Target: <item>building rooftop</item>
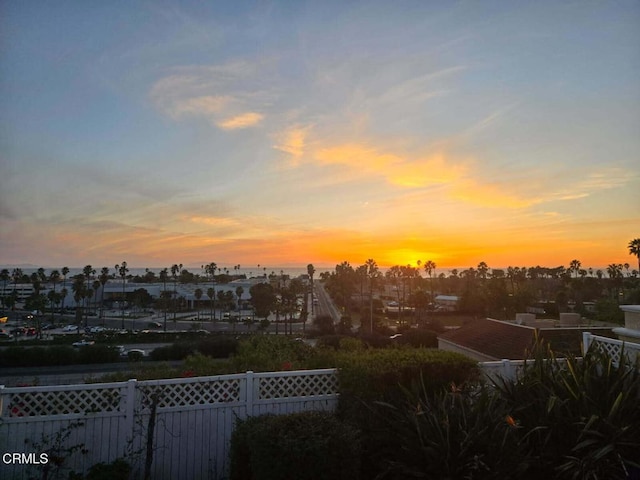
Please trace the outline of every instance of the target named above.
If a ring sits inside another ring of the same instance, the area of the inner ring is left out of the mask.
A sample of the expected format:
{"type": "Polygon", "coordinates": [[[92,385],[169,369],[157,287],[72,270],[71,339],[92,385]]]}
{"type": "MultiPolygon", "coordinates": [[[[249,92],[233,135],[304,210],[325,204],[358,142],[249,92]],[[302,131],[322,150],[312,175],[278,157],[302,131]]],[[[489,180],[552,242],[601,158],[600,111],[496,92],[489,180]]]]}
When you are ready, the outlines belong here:
{"type": "Polygon", "coordinates": [[[536,331],[538,336],[550,344],[553,351],[560,356],[567,355],[581,355],[582,331],[597,331],[598,335],[614,337],[610,328],[588,326],[561,328],[539,328],[485,318],[472,321],[458,329],[450,331],[439,336],[439,340],[446,342],[496,360],[507,359],[523,359],[534,344],[536,331]]]}

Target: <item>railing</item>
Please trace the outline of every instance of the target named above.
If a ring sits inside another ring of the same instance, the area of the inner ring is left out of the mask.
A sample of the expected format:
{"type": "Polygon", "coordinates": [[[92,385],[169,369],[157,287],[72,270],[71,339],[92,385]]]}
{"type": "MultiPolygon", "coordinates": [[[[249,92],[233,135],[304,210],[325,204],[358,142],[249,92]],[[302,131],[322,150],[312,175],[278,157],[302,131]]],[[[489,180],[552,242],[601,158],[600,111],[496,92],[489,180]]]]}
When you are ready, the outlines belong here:
{"type": "Polygon", "coordinates": [[[597,349],[609,355],[615,365],[619,365],[623,352],[625,356],[627,364],[633,365],[640,361],[640,344],[594,335],[588,332],[583,332],[583,343],[585,352],[592,348],[597,349]]]}
{"type": "MultiPolygon", "coordinates": [[[[153,460],[151,479],[190,478],[223,478],[228,472],[228,446],[236,420],[267,413],[282,414],[311,410],[333,410],[338,402],[338,383],[335,369],[319,370],[266,373],[252,373],[220,376],[95,384],[12,388],[0,387],[0,451],[24,453],[67,452],[64,465],[75,472],[86,472],[91,465],[123,458],[130,462],[139,477],[145,462],[148,432],[153,431],[153,460]]],[[[0,461],[0,478],[27,479],[40,474],[42,466],[6,465],[0,461]]]]}

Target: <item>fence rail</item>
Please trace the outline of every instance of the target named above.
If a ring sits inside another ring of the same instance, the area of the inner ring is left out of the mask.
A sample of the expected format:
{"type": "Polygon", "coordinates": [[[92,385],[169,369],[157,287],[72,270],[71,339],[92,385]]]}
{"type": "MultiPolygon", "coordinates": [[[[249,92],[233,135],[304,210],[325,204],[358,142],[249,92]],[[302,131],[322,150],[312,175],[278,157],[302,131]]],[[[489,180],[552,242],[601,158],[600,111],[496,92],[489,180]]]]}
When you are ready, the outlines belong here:
{"type": "MultiPolygon", "coordinates": [[[[335,368],[322,370],[240,374],[192,378],[75,385],[9,388],[0,387],[0,448],[1,452],[40,453],[46,452],[65,457],[65,467],[76,472],[86,472],[91,465],[125,457],[134,467],[134,472],[140,475],[145,462],[148,431],[153,431],[153,460],[151,478],[158,479],[188,478],[193,479],[221,479],[227,474],[229,442],[236,420],[267,413],[281,414],[312,410],[333,410],[337,404],[338,384],[335,368]]],[[[0,478],[31,479],[41,467],[10,466],[0,462],[0,478]]]]}
{"type": "MultiPolygon", "coordinates": [[[[640,344],[622,341],[615,339],[594,335],[589,332],[583,332],[583,352],[587,352],[591,348],[597,349],[608,354],[615,365],[619,365],[623,351],[629,365],[633,365],[640,361],[640,344]]],[[[499,377],[510,380],[514,380],[523,371],[525,364],[525,360],[506,360],[483,362],[479,362],[478,366],[485,375],[491,379],[495,379],[499,377]]],[[[561,365],[567,361],[561,358],[556,361],[561,365]]]]}

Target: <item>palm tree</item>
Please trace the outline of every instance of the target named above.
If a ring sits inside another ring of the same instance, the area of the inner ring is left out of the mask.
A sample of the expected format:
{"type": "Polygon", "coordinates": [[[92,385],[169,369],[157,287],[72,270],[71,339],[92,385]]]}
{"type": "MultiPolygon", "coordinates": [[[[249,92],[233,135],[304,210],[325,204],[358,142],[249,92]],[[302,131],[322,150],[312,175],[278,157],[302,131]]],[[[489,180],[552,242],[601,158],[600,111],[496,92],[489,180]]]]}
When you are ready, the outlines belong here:
{"type": "MultiPolygon", "coordinates": [[[[91,267],[93,266],[89,265],[86,265],[83,269],[83,275],[85,276],[87,284],[87,291],[90,290],[91,286],[90,285],[90,281],[92,277],[96,272],[97,271],[91,267]]],[[[88,303],[86,311],[88,315],[88,307],[90,307],[90,302],[86,302],[88,303]]]]}
{"type": "Polygon", "coordinates": [[[63,289],[61,293],[62,295],[61,311],[63,314],[64,310],[65,298],[67,294],[66,283],[66,279],[68,274],[70,270],[67,266],[63,266],[65,267],[62,267],[61,271],[63,278],[63,289]]]}
{"type": "Polygon", "coordinates": [[[242,308],[241,306],[242,296],[244,292],[244,290],[242,286],[238,286],[235,290],[237,298],[238,296],[238,302],[237,300],[239,312],[242,308]]]}
{"type": "Polygon", "coordinates": [[[370,332],[373,333],[373,290],[374,286],[377,282],[381,275],[378,267],[376,262],[372,259],[368,259],[363,266],[365,266],[369,285],[369,299],[370,307],[369,311],[370,317],[370,332]]]}
{"type": "Polygon", "coordinates": [[[2,296],[1,300],[2,304],[2,312],[4,316],[5,310],[5,293],[6,285],[11,277],[10,278],[9,270],[5,268],[0,271],[0,282],[1,280],[3,285],[2,288],[2,296]]]}
{"type": "MultiPolygon", "coordinates": [[[[59,284],[60,278],[60,273],[59,271],[54,269],[50,274],[48,279],[51,284],[53,285],[53,289],[51,299],[55,300],[56,298],[57,300],[56,290],[56,286],[58,282],[59,284]]],[[[55,319],[55,310],[53,306],[53,301],[52,304],[52,321],[56,320],[55,319]]]]}
{"type": "MultiPolygon", "coordinates": [[[[182,264],[175,264],[171,266],[171,271],[174,283],[174,299],[177,298],[177,274],[180,273],[180,272],[182,268],[182,264]]],[[[177,309],[175,305],[174,307],[174,320],[175,322],[177,311],[177,309]]]]}
{"type": "Polygon", "coordinates": [[[620,301],[619,295],[621,295],[619,292],[619,288],[622,284],[622,277],[623,279],[622,270],[623,266],[620,264],[611,264],[607,266],[607,271],[612,287],[615,287],[615,294],[616,300],[620,301]]]}
{"type": "Polygon", "coordinates": [[[98,299],[98,292],[101,285],[101,282],[97,279],[95,279],[92,283],[92,289],[94,293],[94,314],[97,307],[98,299]]]}
{"type": "MultiPolygon", "coordinates": [[[[310,284],[311,296],[313,295],[314,289],[314,274],[316,270],[315,270],[314,266],[311,263],[307,265],[307,272],[309,276],[310,280],[310,284]]],[[[311,302],[312,306],[312,315],[314,312],[314,307],[313,302],[311,302]]]]}
{"type": "Polygon", "coordinates": [[[478,275],[481,279],[485,280],[487,277],[487,275],[489,268],[485,261],[483,261],[478,264],[477,269],[478,275]]]}
{"type": "Polygon", "coordinates": [[[77,330],[80,334],[80,328],[82,321],[82,306],[79,306],[80,302],[84,300],[86,296],[86,292],[87,288],[84,282],[84,276],[81,274],[77,274],[79,275],[73,276],[74,280],[72,284],[72,290],[74,294],[74,300],[76,304],[76,320],[77,330]]]}
{"type": "Polygon", "coordinates": [[[575,273],[575,278],[577,278],[578,274],[579,271],[581,266],[581,262],[579,260],[576,259],[572,260],[571,259],[569,270],[575,273]]]}
{"type": "Polygon", "coordinates": [[[23,273],[22,269],[20,268],[16,268],[12,270],[12,277],[14,284],[14,297],[17,296],[17,286],[18,282],[22,281],[23,273]]]}
{"type": "Polygon", "coordinates": [[[431,301],[433,302],[434,295],[433,284],[433,278],[432,276],[435,272],[437,266],[435,262],[428,260],[428,261],[424,263],[424,269],[428,276],[429,276],[429,280],[431,296],[431,301]]]}
{"type": "Polygon", "coordinates": [[[122,322],[121,327],[124,331],[125,325],[125,319],[124,312],[126,295],[125,290],[126,280],[126,276],[129,271],[127,267],[127,262],[123,261],[120,265],[116,264],[114,268],[118,272],[122,279],[122,306],[121,310],[122,314],[122,322]]]}
{"type": "Polygon", "coordinates": [[[166,333],[167,317],[167,307],[168,309],[167,300],[166,283],[168,279],[168,270],[169,269],[165,268],[160,271],[159,276],[160,280],[163,284],[163,290],[161,293],[161,297],[163,301],[164,318],[163,329],[166,333]]]}
{"type": "Polygon", "coordinates": [[[636,238],[636,239],[631,240],[628,245],[629,253],[631,255],[635,255],[638,259],[638,266],[640,271],[640,238],[636,238]]]}
{"type": "Polygon", "coordinates": [[[208,296],[210,300],[211,318],[213,320],[215,319],[214,314],[214,298],[216,294],[215,288],[211,287],[207,289],[207,296],[208,296]]]}
{"type": "Polygon", "coordinates": [[[212,262],[204,266],[205,273],[210,277],[213,293],[211,296],[208,291],[207,294],[211,301],[211,306],[212,320],[215,320],[214,302],[216,294],[215,289],[215,273],[218,268],[216,262],[212,262]]]}
{"type": "Polygon", "coordinates": [[[99,277],[99,281],[102,288],[101,293],[100,312],[100,316],[103,320],[103,327],[104,325],[104,294],[105,286],[108,281],[110,276],[108,267],[102,267],[100,276],[99,277]]]}
{"type": "MultiPolygon", "coordinates": [[[[200,288],[196,288],[194,292],[194,296],[198,304],[203,295],[203,290],[200,288]]],[[[196,308],[197,312],[198,320],[199,322],[199,304],[196,308]]]]}

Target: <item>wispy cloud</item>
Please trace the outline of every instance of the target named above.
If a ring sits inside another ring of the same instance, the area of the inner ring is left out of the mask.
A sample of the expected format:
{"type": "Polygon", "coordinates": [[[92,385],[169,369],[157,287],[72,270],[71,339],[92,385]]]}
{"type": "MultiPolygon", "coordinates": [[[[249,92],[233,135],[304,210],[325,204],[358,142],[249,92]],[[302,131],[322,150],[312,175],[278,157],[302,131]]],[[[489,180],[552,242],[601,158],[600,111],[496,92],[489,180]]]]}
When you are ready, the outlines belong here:
{"type": "Polygon", "coordinates": [[[222,129],[226,130],[230,130],[241,129],[251,127],[256,125],[262,121],[265,116],[261,114],[256,112],[248,112],[217,122],[216,125],[222,129]]]}
{"type": "Polygon", "coordinates": [[[307,133],[311,127],[306,127],[294,126],[276,135],[276,143],[273,147],[274,149],[282,151],[294,157],[292,164],[292,166],[297,166],[299,157],[303,156],[305,150],[307,133]]]}
{"type": "Polygon", "coordinates": [[[166,105],[165,112],[171,117],[175,119],[179,119],[185,116],[202,116],[214,118],[232,104],[234,100],[231,96],[217,96],[209,95],[207,96],[195,97],[180,99],[176,99],[173,103],[166,105]]]}
{"type": "Polygon", "coordinates": [[[256,125],[264,119],[265,115],[256,111],[256,107],[263,107],[268,101],[256,82],[261,75],[257,75],[259,65],[251,62],[237,61],[228,64],[208,66],[196,66],[176,68],[174,73],[156,81],[150,90],[149,97],[156,107],[164,114],[175,120],[190,118],[201,118],[224,130],[242,129],[256,125]]]}

